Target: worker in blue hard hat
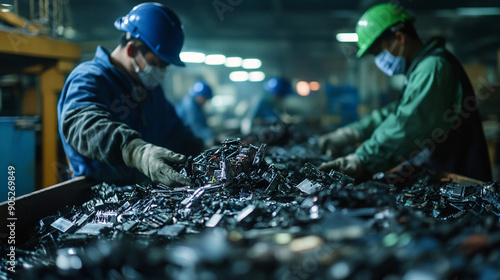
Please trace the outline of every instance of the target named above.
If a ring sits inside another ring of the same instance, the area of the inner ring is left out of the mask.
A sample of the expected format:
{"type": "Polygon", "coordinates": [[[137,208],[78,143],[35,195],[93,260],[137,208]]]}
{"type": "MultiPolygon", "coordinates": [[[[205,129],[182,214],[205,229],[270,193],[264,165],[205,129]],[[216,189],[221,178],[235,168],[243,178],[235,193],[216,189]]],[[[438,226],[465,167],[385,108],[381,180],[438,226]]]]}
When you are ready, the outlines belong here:
{"type": "Polygon", "coordinates": [[[182,123],[175,112],[174,106],[165,98],[161,84],[169,65],[185,66],[179,56],[184,40],[184,32],[180,20],[173,11],[159,3],[144,3],[134,7],[128,14],[117,19],[114,24],[117,29],[124,32],[117,47],[111,52],[98,45],[94,59],[81,64],[72,71],[65,82],[58,105],[59,132],[65,152],[74,176],[83,175],[111,183],[128,184],[147,180],[172,185],[186,185],[191,183],[190,179],[175,171],[172,164],[186,162],[186,155],[197,155],[203,148],[203,142],[194,136],[182,123]]]}
{"type": "Polygon", "coordinates": [[[401,74],[406,76],[405,83],[400,99],[379,110],[373,111],[368,117],[324,135],[320,139],[320,145],[325,151],[338,155],[346,145],[362,143],[354,152],[321,165],[319,169],[326,170],[335,169],[358,178],[362,178],[378,172],[385,171],[403,162],[430,169],[454,173],[485,181],[492,180],[490,161],[475,94],[469,79],[460,63],[445,47],[444,38],[433,38],[427,43],[422,42],[413,25],[415,17],[399,6],[392,3],[382,3],[374,6],[366,11],[359,20],[356,27],[359,50],[356,56],[361,57],[367,54],[373,55],[376,66],[388,76],[401,74]]]}
{"type": "Polygon", "coordinates": [[[203,105],[213,97],[212,89],[204,80],[197,80],[191,87],[188,94],[175,106],[176,112],[186,126],[188,126],[198,138],[203,139],[205,146],[210,146],[214,144],[214,137],[212,129],[208,126],[205,114],[203,111],[203,105]]]}
{"type": "Polygon", "coordinates": [[[281,77],[273,77],[266,81],[263,86],[265,94],[258,96],[256,96],[249,108],[243,119],[241,128],[243,134],[247,134],[251,132],[253,126],[256,125],[282,123],[284,115],[286,114],[284,99],[293,92],[291,83],[287,78],[281,77]]]}

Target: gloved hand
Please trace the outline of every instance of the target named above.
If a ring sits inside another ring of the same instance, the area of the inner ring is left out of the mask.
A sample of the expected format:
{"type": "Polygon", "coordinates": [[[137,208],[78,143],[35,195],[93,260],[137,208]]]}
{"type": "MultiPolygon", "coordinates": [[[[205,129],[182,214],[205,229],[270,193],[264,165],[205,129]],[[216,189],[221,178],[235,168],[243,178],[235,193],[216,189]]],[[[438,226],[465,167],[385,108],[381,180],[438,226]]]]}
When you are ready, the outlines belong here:
{"type": "Polygon", "coordinates": [[[340,154],[344,148],[350,145],[353,145],[358,142],[361,141],[361,137],[360,132],[350,127],[342,127],[332,132],[322,135],[319,139],[319,145],[323,153],[330,156],[340,155],[340,154]]]}
{"type": "Polygon", "coordinates": [[[162,147],[156,146],[141,139],[137,138],[125,144],[122,150],[123,159],[126,165],[137,169],[144,174],[149,177],[152,181],[162,183],[168,186],[177,184],[184,185],[192,184],[190,178],[184,176],[174,170],[168,163],[182,163],[186,161],[186,156],[179,154],[162,147]]]}
{"type": "Polygon", "coordinates": [[[356,154],[351,154],[344,157],[341,157],[331,161],[323,163],[317,169],[324,171],[328,171],[332,170],[339,171],[351,177],[359,179],[364,177],[367,175],[367,171],[364,167],[359,158],[356,154]]]}

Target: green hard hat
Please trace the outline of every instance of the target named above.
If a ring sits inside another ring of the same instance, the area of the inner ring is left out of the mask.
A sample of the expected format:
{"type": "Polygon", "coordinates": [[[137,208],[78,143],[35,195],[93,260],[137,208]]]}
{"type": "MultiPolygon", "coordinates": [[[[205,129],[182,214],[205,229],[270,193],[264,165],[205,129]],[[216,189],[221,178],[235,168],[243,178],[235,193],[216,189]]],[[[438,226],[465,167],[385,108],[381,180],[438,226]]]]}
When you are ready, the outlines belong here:
{"type": "Polygon", "coordinates": [[[358,36],[358,44],[359,50],[357,53],[358,58],[364,55],[366,52],[381,34],[390,27],[397,23],[409,21],[414,21],[415,17],[404,11],[402,7],[391,3],[385,3],[383,4],[379,4],[372,7],[365,12],[359,20],[356,27],[356,32],[358,36]]]}

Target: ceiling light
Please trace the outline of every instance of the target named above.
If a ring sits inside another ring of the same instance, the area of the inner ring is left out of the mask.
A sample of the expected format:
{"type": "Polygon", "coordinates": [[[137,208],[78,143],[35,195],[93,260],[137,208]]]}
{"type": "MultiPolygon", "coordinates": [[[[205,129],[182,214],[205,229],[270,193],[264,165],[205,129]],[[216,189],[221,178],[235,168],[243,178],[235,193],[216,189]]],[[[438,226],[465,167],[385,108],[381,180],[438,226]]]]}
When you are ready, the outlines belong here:
{"type": "Polygon", "coordinates": [[[248,58],[250,59],[244,59],[242,62],[242,67],[245,69],[257,69],[261,67],[262,63],[260,59],[252,58],[248,58]]]}
{"type": "Polygon", "coordinates": [[[308,83],[305,81],[301,81],[296,84],[296,90],[298,94],[302,96],[306,96],[309,95],[310,91],[309,83],[308,83]]]}
{"type": "Polygon", "coordinates": [[[13,8],[12,4],[2,4],[0,5],[1,7],[1,11],[4,12],[10,12],[14,9],[13,8]]]}
{"type": "Polygon", "coordinates": [[[249,77],[249,73],[245,71],[234,71],[229,74],[229,76],[230,80],[234,82],[240,82],[247,81],[249,77]]]}
{"type": "Polygon", "coordinates": [[[204,62],[205,58],[205,54],[197,52],[181,52],[180,55],[181,60],[186,63],[200,63],[204,62]]]}
{"type": "Polygon", "coordinates": [[[463,16],[489,16],[500,15],[500,8],[494,7],[471,7],[469,8],[457,8],[457,11],[458,15],[463,16]]]}
{"type": "Polygon", "coordinates": [[[358,35],[355,33],[339,33],[336,35],[336,39],[340,42],[357,42],[358,40],[358,35]]]}
{"type": "Polygon", "coordinates": [[[240,67],[242,64],[242,58],[240,57],[227,57],[225,62],[225,66],[228,67],[240,67]]]}
{"type": "Polygon", "coordinates": [[[249,73],[249,81],[255,82],[259,82],[264,80],[265,78],[265,73],[261,71],[253,71],[249,73]]]}
{"type": "Polygon", "coordinates": [[[207,55],[204,60],[205,64],[210,65],[221,65],[225,63],[226,58],[224,55],[220,54],[214,54],[210,55],[207,55]]]}
{"type": "Polygon", "coordinates": [[[309,83],[310,90],[313,91],[318,91],[320,89],[320,85],[319,82],[315,81],[313,81],[309,83]]]}

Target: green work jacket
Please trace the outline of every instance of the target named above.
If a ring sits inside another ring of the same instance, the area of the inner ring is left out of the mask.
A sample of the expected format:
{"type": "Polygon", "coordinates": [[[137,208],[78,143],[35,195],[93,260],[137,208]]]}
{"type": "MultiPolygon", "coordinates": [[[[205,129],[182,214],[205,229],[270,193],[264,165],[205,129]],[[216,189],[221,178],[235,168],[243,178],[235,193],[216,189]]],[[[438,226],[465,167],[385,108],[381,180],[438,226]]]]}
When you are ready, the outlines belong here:
{"type": "Polygon", "coordinates": [[[410,160],[431,168],[460,174],[482,180],[491,180],[491,170],[486,143],[477,106],[477,100],[469,80],[460,64],[444,47],[444,39],[436,38],[429,42],[414,58],[406,73],[407,77],[401,99],[379,110],[374,111],[368,116],[350,125],[354,129],[358,130],[365,141],[355,151],[368,171],[375,173],[388,170],[402,162],[410,160]]]}

